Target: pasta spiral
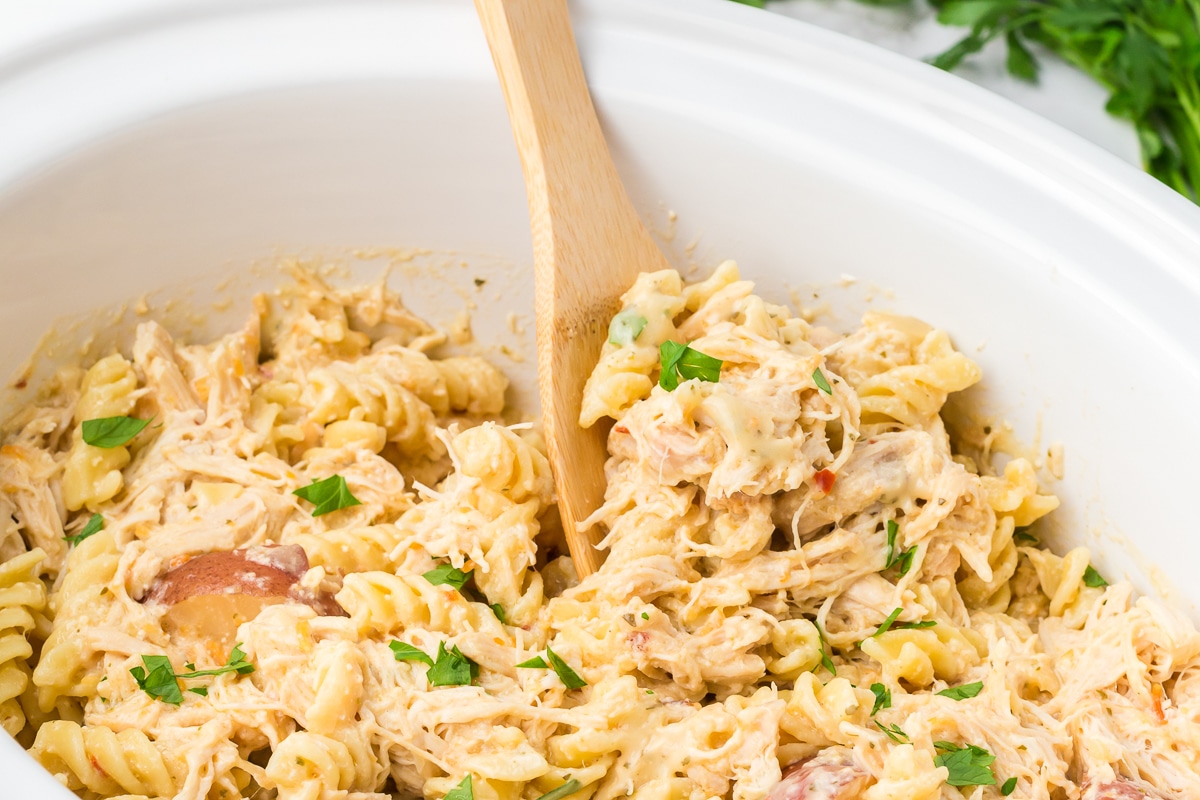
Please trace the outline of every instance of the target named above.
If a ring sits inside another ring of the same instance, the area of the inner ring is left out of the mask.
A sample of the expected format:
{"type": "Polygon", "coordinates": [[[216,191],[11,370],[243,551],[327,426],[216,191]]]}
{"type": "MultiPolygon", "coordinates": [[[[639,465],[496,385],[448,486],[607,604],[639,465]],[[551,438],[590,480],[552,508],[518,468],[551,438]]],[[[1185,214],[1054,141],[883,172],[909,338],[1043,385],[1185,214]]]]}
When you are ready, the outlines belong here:
{"type": "Polygon", "coordinates": [[[181,783],[181,765],[167,758],[143,732],[133,729],[117,732],[102,726],[84,726],[68,721],[50,721],[41,726],[30,752],[47,770],[61,779],[74,791],[87,790],[106,797],[124,793],[157,797],[173,797],[181,783]]]}
{"type": "Polygon", "coordinates": [[[137,378],[131,364],[119,355],[112,355],[99,361],[88,370],[83,379],[75,417],[76,429],[72,446],[67,458],[63,479],[63,500],[68,509],[74,511],[85,507],[94,510],[98,504],[114,497],[123,487],[122,468],[130,462],[129,448],[122,446],[107,448],[95,447],[84,442],[82,436],[82,424],[85,420],[129,415],[136,402],[137,378]]]}
{"type": "Polygon", "coordinates": [[[12,736],[16,736],[24,726],[26,719],[18,699],[28,686],[29,672],[25,662],[33,652],[26,635],[35,625],[34,613],[43,610],[46,604],[46,590],[39,576],[44,554],[41,550],[34,550],[0,564],[0,724],[12,736]]]}

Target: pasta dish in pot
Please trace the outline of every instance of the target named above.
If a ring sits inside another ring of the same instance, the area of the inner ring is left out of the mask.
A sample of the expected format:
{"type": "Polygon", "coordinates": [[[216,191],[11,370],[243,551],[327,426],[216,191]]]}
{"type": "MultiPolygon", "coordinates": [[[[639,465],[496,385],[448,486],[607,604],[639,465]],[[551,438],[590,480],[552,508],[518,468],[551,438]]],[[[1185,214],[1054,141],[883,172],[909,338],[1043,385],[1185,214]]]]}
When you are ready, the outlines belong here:
{"type": "Polygon", "coordinates": [[[420,797],[454,800],[706,800],[977,800],[1006,796],[1052,800],[1170,800],[1200,797],[1200,635],[1184,616],[1097,573],[1085,547],[1056,555],[1029,528],[1058,505],[1023,457],[996,467],[986,453],[952,441],[941,413],[948,396],[979,381],[980,371],[941,331],[910,318],[872,312],[845,337],[764,301],[730,262],[692,285],[674,271],[642,274],[628,292],[585,393],[581,425],[611,420],[606,501],[586,523],[602,531],[606,563],[582,582],[559,549],[551,474],[535,426],[504,423],[506,377],[483,358],[431,356],[442,337],[382,285],[339,290],[308,273],[257,304],[245,327],[206,345],[177,342],[155,321],[141,323],[132,349],[66,372],[9,420],[0,456],[0,722],[51,773],[82,798],[349,800],[420,797]]]}

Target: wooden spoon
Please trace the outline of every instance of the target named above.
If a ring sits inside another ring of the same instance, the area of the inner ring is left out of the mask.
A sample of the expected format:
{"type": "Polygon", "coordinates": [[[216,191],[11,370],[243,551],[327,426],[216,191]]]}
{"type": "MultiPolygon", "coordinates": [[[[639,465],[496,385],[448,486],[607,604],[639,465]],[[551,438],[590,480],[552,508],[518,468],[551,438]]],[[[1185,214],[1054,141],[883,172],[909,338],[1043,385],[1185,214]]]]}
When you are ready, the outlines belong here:
{"type": "Polygon", "coordinates": [[[500,80],[523,167],[530,214],[535,264],[535,302],[539,385],[545,432],[566,539],[580,578],[595,572],[602,560],[593,536],[579,529],[579,523],[602,503],[605,489],[606,429],[599,425],[584,430],[578,423],[584,385],[600,354],[612,316],[619,310],[620,296],[631,286],[639,272],[670,268],[627,198],[608,150],[586,84],[572,30],[566,0],[475,0],[500,80]]]}

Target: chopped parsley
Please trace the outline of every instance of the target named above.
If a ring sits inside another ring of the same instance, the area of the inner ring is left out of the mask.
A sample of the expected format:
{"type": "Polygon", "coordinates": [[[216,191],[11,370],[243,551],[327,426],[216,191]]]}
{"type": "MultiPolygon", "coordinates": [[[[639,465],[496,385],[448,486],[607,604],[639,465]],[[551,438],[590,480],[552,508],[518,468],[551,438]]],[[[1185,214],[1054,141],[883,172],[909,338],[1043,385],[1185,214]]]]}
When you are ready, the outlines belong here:
{"type": "Polygon", "coordinates": [[[568,779],[564,784],[549,792],[540,796],[537,800],[560,800],[578,791],[583,785],[576,779],[568,779]]]}
{"type": "Polygon", "coordinates": [[[886,709],[891,707],[892,701],[890,689],[880,683],[874,683],[870,686],[870,690],[875,697],[874,705],[870,713],[873,716],[881,710],[886,709]]]}
{"type": "Polygon", "coordinates": [[[349,507],[361,505],[361,501],[354,497],[350,491],[343,476],[339,475],[334,475],[326,479],[315,481],[310,485],[294,490],[293,494],[315,505],[312,516],[317,517],[349,507]]]}
{"type": "Polygon", "coordinates": [[[899,529],[895,520],[888,520],[886,524],[887,534],[887,551],[884,571],[898,565],[901,578],[908,573],[911,568],[916,551],[916,546],[898,551],[896,547],[899,529]]]}
{"type": "Polygon", "coordinates": [[[103,530],[104,522],[102,515],[94,512],[82,529],[77,534],[71,535],[67,535],[63,537],[69,544],[76,545],[93,535],[103,530]]]}
{"type": "Polygon", "coordinates": [[[456,787],[451,790],[444,796],[443,800],[474,800],[472,776],[469,773],[456,787]]]}
{"type": "Polygon", "coordinates": [[[432,585],[449,585],[460,592],[470,579],[472,571],[465,572],[448,564],[439,566],[423,574],[424,578],[432,585]]]}
{"type": "Polygon", "coordinates": [[[935,694],[942,696],[958,701],[975,697],[981,693],[984,684],[980,681],[971,683],[965,684],[955,687],[951,687],[938,692],[935,694]]]}
{"type": "Polygon", "coordinates": [[[955,786],[993,785],[997,782],[990,766],[995,760],[995,756],[985,749],[974,745],[960,746],[949,742],[939,741],[934,743],[935,748],[941,751],[934,760],[935,766],[946,767],[948,771],[947,784],[955,786]]]}
{"type": "Polygon", "coordinates": [[[427,673],[427,677],[431,686],[449,686],[470,685],[479,675],[479,665],[462,653],[456,644],[447,652],[444,641],[438,645],[437,657],[427,673]]]}
{"type": "Polygon", "coordinates": [[[1015,790],[1017,783],[1017,779],[1015,776],[1007,779],[1000,789],[1001,795],[1006,797],[1011,795],[1015,790]]]}
{"type": "Polygon", "coordinates": [[[672,391],[678,387],[680,380],[696,379],[709,382],[719,382],[723,361],[687,346],[669,340],[660,344],[660,370],[659,385],[668,391],[672,391]]]}
{"type": "Polygon", "coordinates": [[[425,664],[430,667],[434,666],[434,661],[425,652],[410,644],[396,640],[389,643],[389,648],[393,651],[396,661],[417,661],[425,664]]]}
{"type": "Polygon", "coordinates": [[[1085,585],[1092,588],[1101,588],[1109,585],[1107,581],[1101,576],[1099,572],[1090,565],[1085,570],[1082,580],[1085,585]]]}
{"type": "Polygon", "coordinates": [[[642,612],[640,616],[644,620],[649,620],[649,614],[646,612],[642,612]]]}
{"type": "Polygon", "coordinates": [[[86,444],[105,449],[110,449],[126,445],[134,438],[150,423],[152,419],[142,419],[124,416],[101,418],[84,420],[81,425],[82,438],[86,444]]]}
{"type": "Polygon", "coordinates": [[[906,744],[910,741],[908,736],[897,724],[885,725],[876,720],[875,725],[893,741],[899,744],[906,744]]]}
{"type": "Polygon", "coordinates": [[[500,603],[491,603],[489,606],[493,613],[500,622],[504,624],[507,624],[506,612],[500,603]]]}
{"type": "Polygon", "coordinates": [[[816,368],[812,374],[812,378],[817,387],[823,392],[828,395],[832,395],[832,390],[830,385],[820,369],[821,368],[816,368]]]}
{"type": "Polygon", "coordinates": [[[143,667],[133,667],[130,671],[138,687],[154,698],[173,705],[180,705],[184,699],[175,673],[168,657],[161,655],[142,655],[143,667]]]}
{"type": "Polygon", "coordinates": [[[819,622],[814,619],[813,623],[818,633],[820,648],[820,666],[822,666],[834,676],[837,674],[836,667],[831,657],[832,649],[828,644],[824,633],[819,622]]]}
{"type": "Polygon", "coordinates": [[[549,662],[550,666],[568,689],[577,689],[582,688],[588,685],[578,674],[547,646],[546,651],[546,657],[549,662]]]}
{"type": "Polygon", "coordinates": [[[546,657],[536,656],[516,665],[517,668],[526,669],[553,669],[560,680],[568,689],[578,689],[589,685],[570,666],[547,646],[546,651],[546,657]]]}
{"type": "Polygon", "coordinates": [[[1033,546],[1040,544],[1039,539],[1029,532],[1029,526],[1015,528],[1013,536],[1013,541],[1017,543],[1033,546]]]}
{"type": "MultiPolygon", "coordinates": [[[[176,673],[173,669],[169,657],[161,655],[142,655],[143,666],[135,667],[130,670],[138,687],[154,698],[173,705],[182,704],[183,696],[178,681],[200,677],[221,675],[232,672],[239,674],[248,674],[254,671],[254,666],[247,661],[239,643],[233,648],[225,665],[216,669],[196,671],[193,664],[187,664],[188,672],[176,673]]],[[[202,696],[207,696],[207,689],[201,691],[189,690],[202,696]]]]}
{"type": "Polygon", "coordinates": [[[635,308],[631,307],[623,310],[613,317],[610,323],[608,339],[609,343],[618,346],[626,346],[632,344],[646,327],[647,319],[635,308]]]}

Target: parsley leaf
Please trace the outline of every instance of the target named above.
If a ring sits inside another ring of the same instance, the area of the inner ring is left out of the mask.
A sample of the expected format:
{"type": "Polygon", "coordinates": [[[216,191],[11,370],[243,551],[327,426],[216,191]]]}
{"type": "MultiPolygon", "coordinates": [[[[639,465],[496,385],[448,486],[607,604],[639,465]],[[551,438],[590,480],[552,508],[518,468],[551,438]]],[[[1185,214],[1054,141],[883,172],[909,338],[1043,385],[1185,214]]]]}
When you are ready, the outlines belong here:
{"type": "Polygon", "coordinates": [[[498,620],[503,624],[507,624],[506,613],[503,607],[500,603],[492,603],[489,607],[498,620]]]}
{"type": "Polygon", "coordinates": [[[1032,546],[1036,546],[1040,543],[1037,537],[1030,533],[1028,526],[1020,527],[1014,529],[1013,540],[1016,543],[1032,546]]]}
{"type": "Polygon", "coordinates": [[[208,697],[209,689],[206,687],[192,687],[187,689],[187,691],[198,695],[204,697],[208,697]]]}
{"type": "Polygon", "coordinates": [[[317,517],[352,506],[361,505],[361,501],[354,497],[350,491],[343,476],[339,475],[334,475],[326,479],[315,481],[310,485],[294,490],[293,494],[315,505],[312,516],[317,517]]]}
{"type": "Polygon", "coordinates": [[[872,717],[879,711],[891,707],[892,701],[890,689],[880,683],[873,683],[870,687],[870,691],[874,694],[875,700],[871,713],[872,717]]]}
{"type": "Polygon", "coordinates": [[[159,655],[142,655],[143,667],[134,667],[130,671],[138,687],[154,698],[173,705],[180,705],[184,699],[168,656],[159,655]]]}
{"type": "Polygon", "coordinates": [[[946,697],[958,701],[975,697],[981,693],[984,684],[980,681],[965,684],[955,687],[951,687],[941,691],[937,692],[937,695],[946,697]]]}
{"type": "Polygon", "coordinates": [[[546,657],[551,667],[565,686],[570,690],[582,688],[588,685],[574,670],[547,646],[546,651],[546,657]]]}
{"type": "Polygon", "coordinates": [[[1085,570],[1082,580],[1085,585],[1092,588],[1098,588],[1108,586],[1108,582],[1090,565],[1085,570]]]}
{"type": "Polygon", "coordinates": [[[821,368],[816,368],[812,374],[812,378],[817,387],[823,392],[828,395],[832,395],[832,390],[830,385],[820,369],[821,368]]]}
{"type": "Polygon", "coordinates": [[[922,629],[934,627],[938,623],[934,620],[921,620],[912,622],[898,622],[892,625],[892,630],[917,629],[922,629]]]}
{"type": "Polygon", "coordinates": [[[615,315],[610,323],[608,341],[612,344],[618,346],[626,346],[632,344],[646,327],[647,320],[636,308],[630,307],[615,315]]]}
{"type": "Polygon", "coordinates": [[[473,785],[472,777],[469,773],[455,788],[451,790],[444,796],[443,800],[474,800],[473,785]]]}
{"type": "Polygon", "coordinates": [[[440,642],[434,665],[427,671],[427,677],[431,686],[448,686],[469,685],[478,677],[479,669],[478,664],[463,654],[455,644],[448,652],[444,642],[440,642]]]}
{"type": "Polygon", "coordinates": [[[570,779],[557,788],[547,793],[540,796],[537,800],[560,800],[578,791],[583,785],[576,779],[570,779]]]}
{"type": "Polygon", "coordinates": [[[659,385],[668,391],[672,391],[678,387],[681,378],[685,380],[696,379],[709,382],[718,382],[723,361],[684,345],[669,340],[660,344],[660,370],[659,385]]]}
{"type": "Polygon", "coordinates": [[[1001,795],[1006,797],[1011,795],[1015,790],[1017,783],[1017,779],[1015,776],[1007,779],[1000,789],[1001,795]]]}
{"type": "Polygon", "coordinates": [[[917,547],[915,546],[907,549],[897,550],[896,545],[899,531],[898,524],[893,520],[888,520],[886,524],[887,532],[887,550],[884,571],[895,566],[900,566],[899,576],[903,577],[911,568],[917,547]]]}
{"type": "Polygon", "coordinates": [[[110,449],[122,446],[128,443],[135,437],[150,423],[152,419],[141,419],[124,416],[110,417],[85,420],[81,423],[82,438],[86,444],[105,449],[110,449]]]}
{"type": "Polygon", "coordinates": [[[831,657],[832,648],[829,646],[824,633],[819,623],[814,618],[813,623],[818,633],[821,648],[820,657],[820,664],[835,677],[837,673],[836,667],[831,657]]]}
{"type": "Polygon", "coordinates": [[[208,676],[216,676],[232,672],[239,674],[248,674],[255,671],[254,665],[247,661],[245,652],[241,648],[241,642],[233,647],[225,665],[221,667],[209,670],[195,671],[192,664],[187,665],[189,672],[176,674],[177,678],[185,679],[208,676]]]}
{"type": "Polygon", "coordinates": [[[434,667],[434,661],[425,652],[410,644],[396,640],[394,640],[388,644],[397,661],[417,661],[425,664],[430,667],[434,667]]]}
{"type": "Polygon", "coordinates": [[[520,668],[531,669],[536,668],[545,669],[549,666],[545,660],[540,656],[536,656],[516,665],[516,668],[520,668]]]}
{"type": "Polygon", "coordinates": [[[903,608],[897,607],[888,615],[875,631],[871,634],[871,638],[877,637],[888,631],[901,613],[903,612],[903,608]]]}
{"type": "Polygon", "coordinates": [[[896,724],[884,725],[877,720],[874,722],[878,728],[887,735],[889,739],[899,744],[906,744],[910,741],[908,735],[896,724]]]}
{"type": "Polygon", "coordinates": [[[471,571],[465,572],[448,564],[439,566],[434,569],[423,574],[424,578],[432,585],[449,585],[456,589],[461,591],[471,577],[471,571]]]}
{"type": "MultiPolygon", "coordinates": [[[[235,645],[225,665],[216,669],[196,671],[193,664],[187,664],[187,672],[175,673],[168,656],[156,655],[142,656],[143,667],[134,667],[130,671],[139,687],[152,697],[177,706],[184,700],[177,680],[220,675],[232,672],[239,674],[249,674],[255,670],[254,665],[247,661],[239,643],[235,645]]],[[[203,696],[207,696],[207,689],[201,691],[187,690],[203,696]]]]}
{"type": "Polygon", "coordinates": [[[63,537],[69,544],[76,545],[91,536],[103,530],[104,522],[102,515],[94,512],[82,529],[77,534],[71,535],[67,535],[63,537]]]}
{"type": "Polygon", "coordinates": [[[985,749],[974,745],[959,746],[948,742],[941,741],[933,743],[936,749],[945,751],[936,756],[934,762],[936,766],[948,768],[947,784],[953,786],[993,785],[997,782],[990,766],[995,760],[995,756],[985,749]]]}

